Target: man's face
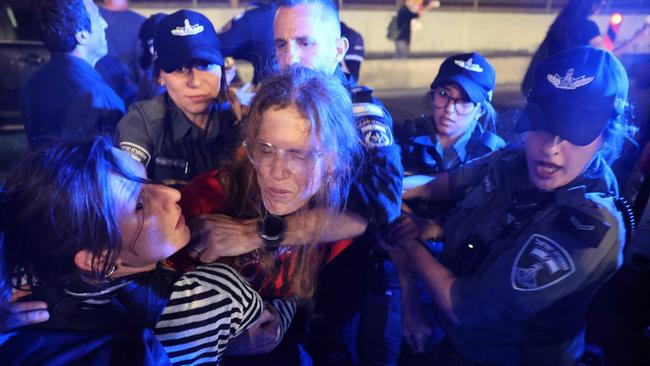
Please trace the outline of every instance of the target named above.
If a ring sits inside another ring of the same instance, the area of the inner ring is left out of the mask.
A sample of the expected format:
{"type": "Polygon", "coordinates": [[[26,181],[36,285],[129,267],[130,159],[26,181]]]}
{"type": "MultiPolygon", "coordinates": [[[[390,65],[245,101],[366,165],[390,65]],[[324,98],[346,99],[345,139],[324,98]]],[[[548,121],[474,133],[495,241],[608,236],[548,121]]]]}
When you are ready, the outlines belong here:
{"type": "Polygon", "coordinates": [[[88,47],[92,50],[93,55],[98,59],[106,55],[108,51],[107,48],[107,43],[105,31],[108,25],[99,12],[97,5],[91,0],[84,0],[84,4],[89,15],[91,26],[91,30],[89,33],[88,47]]]}
{"type": "Polygon", "coordinates": [[[319,4],[302,4],[291,7],[280,7],[277,12],[274,24],[274,33],[276,57],[280,70],[292,65],[297,64],[333,75],[337,66],[344,56],[348,47],[347,39],[340,37],[340,29],[336,21],[324,19],[323,15],[324,11],[319,4]]]}

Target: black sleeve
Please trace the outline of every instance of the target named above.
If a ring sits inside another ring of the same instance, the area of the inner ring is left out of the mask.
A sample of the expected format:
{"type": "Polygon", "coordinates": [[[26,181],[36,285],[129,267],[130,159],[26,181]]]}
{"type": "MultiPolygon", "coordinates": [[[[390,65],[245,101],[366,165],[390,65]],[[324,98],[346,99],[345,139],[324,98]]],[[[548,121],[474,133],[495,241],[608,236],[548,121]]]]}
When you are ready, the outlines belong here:
{"type": "Polygon", "coordinates": [[[394,141],[392,129],[392,117],[379,101],[371,97],[369,89],[361,88],[361,92],[353,93],[354,109],[357,124],[366,152],[366,160],[358,177],[353,183],[348,203],[349,210],[361,215],[373,226],[381,226],[389,223],[398,218],[400,214],[403,172],[399,147],[394,141]]]}

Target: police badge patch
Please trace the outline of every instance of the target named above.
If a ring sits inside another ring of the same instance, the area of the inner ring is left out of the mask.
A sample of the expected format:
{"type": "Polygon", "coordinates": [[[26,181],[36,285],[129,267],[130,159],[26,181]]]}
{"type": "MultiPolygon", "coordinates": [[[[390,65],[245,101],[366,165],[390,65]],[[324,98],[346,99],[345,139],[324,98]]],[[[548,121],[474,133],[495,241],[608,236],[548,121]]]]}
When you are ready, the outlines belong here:
{"type": "Polygon", "coordinates": [[[393,139],[391,130],[386,124],[370,118],[358,120],[357,125],[360,132],[363,144],[367,147],[385,147],[393,144],[393,139]]]}
{"type": "Polygon", "coordinates": [[[511,278],[512,286],[515,290],[524,291],[534,291],[546,288],[561,281],[570,275],[575,271],[575,266],[571,258],[564,248],[554,241],[547,237],[537,234],[533,234],[519,252],[514,262],[512,269],[511,278]]]}
{"type": "Polygon", "coordinates": [[[130,154],[135,160],[140,162],[146,167],[148,164],[151,157],[150,153],[144,148],[134,143],[124,141],[119,143],[119,147],[124,151],[130,154]]]}

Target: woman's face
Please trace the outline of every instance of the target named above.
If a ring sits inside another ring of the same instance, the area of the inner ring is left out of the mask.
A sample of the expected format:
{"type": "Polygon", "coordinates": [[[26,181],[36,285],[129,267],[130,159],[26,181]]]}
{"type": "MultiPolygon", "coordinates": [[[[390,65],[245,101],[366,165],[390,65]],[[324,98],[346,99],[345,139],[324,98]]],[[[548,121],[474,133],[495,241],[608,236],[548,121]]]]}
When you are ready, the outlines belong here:
{"type": "Polygon", "coordinates": [[[294,105],[279,109],[269,109],[263,113],[256,141],[247,141],[248,154],[254,165],[263,200],[266,208],[269,212],[278,215],[286,215],[294,212],[303,207],[314,194],[320,189],[324,175],[324,161],[321,151],[320,141],[310,133],[310,123],[308,119],[302,117],[294,105]]]}
{"type": "MultiPolygon", "coordinates": [[[[121,230],[122,242],[121,252],[116,263],[120,267],[126,268],[130,272],[135,272],[153,269],[158,262],[167,258],[185,246],[189,241],[189,229],[186,224],[178,204],[180,197],[179,191],[162,185],[152,184],[141,184],[125,178],[117,174],[110,174],[109,183],[113,195],[118,224],[121,230]]],[[[133,174],[139,177],[146,178],[146,173],[143,166],[121,150],[114,149],[114,156],[133,174]]]]}
{"type": "Polygon", "coordinates": [[[204,114],[208,112],[211,104],[217,97],[220,90],[221,76],[221,66],[214,64],[197,64],[190,68],[185,68],[179,69],[170,73],[161,70],[161,78],[171,98],[178,107],[191,119],[196,115],[204,114]]]}
{"type": "Polygon", "coordinates": [[[474,126],[481,114],[481,109],[480,105],[475,104],[463,97],[463,91],[455,84],[449,84],[436,88],[434,91],[432,106],[437,133],[451,140],[455,140],[464,134],[470,128],[474,126]]]}
{"type": "Polygon", "coordinates": [[[599,148],[602,140],[600,136],[588,145],[584,146],[579,146],[545,131],[531,131],[525,133],[525,149],[529,178],[538,189],[548,191],[556,189],[566,185],[583,173],[599,148]]]}

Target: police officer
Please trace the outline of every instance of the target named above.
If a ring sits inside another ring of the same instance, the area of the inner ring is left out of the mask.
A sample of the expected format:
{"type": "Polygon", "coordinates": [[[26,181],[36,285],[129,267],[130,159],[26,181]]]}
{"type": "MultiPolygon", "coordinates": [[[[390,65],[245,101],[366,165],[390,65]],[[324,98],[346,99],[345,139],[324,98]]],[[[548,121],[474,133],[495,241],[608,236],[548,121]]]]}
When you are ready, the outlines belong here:
{"type": "Polygon", "coordinates": [[[410,190],[404,197],[438,198],[451,197],[460,200],[444,226],[444,248],[440,262],[429,255],[419,240],[413,221],[405,216],[393,228],[391,238],[399,241],[400,270],[408,271],[407,264],[423,280],[437,305],[437,319],[446,333],[446,340],[438,349],[441,364],[455,360],[454,364],[527,365],[574,365],[584,349],[583,320],[585,309],[595,292],[620,266],[626,229],[621,213],[616,209],[617,185],[607,161],[615,158],[623,137],[631,131],[625,116],[628,82],[624,68],[610,52],[582,46],[554,55],[541,64],[537,71],[534,86],[517,128],[523,135],[523,146],[502,150],[435,179],[425,185],[410,190]]]}
{"type": "Polygon", "coordinates": [[[150,100],[134,104],[118,125],[118,138],[120,147],[146,166],[150,177],[155,180],[162,180],[169,184],[182,184],[198,174],[221,166],[234,160],[235,151],[241,140],[235,117],[226,101],[225,93],[226,85],[223,70],[224,61],[219,49],[219,41],[211,22],[204,15],[188,10],[180,10],[163,18],[157,28],[154,44],[156,55],[154,67],[167,92],[150,100]]]}
{"type": "MultiPolygon", "coordinates": [[[[468,162],[497,150],[505,145],[504,140],[490,130],[495,126],[496,113],[490,102],[494,91],[496,74],[492,65],[478,52],[453,55],[444,60],[426,95],[429,114],[403,123],[395,130],[399,144],[402,148],[402,160],[406,175],[431,174],[446,171],[463,166],[468,162]]],[[[374,276],[377,282],[364,308],[360,338],[368,351],[364,353],[364,362],[368,364],[396,364],[399,355],[400,363],[427,364],[425,350],[429,350],[436,337],[435,326],[425,319],[430,315],[422,305],[414,302],[431,303],[430,295],[410,282],[403,285],[412,287],[402,292],[396,269],[383,252],[377,251],[375,256],[378,263],[374,276]],[[401,346],[403,333],[407,340],[414,333],[423,331],[431,334],[427,341],[420,344],[414,344],[413,350],[401,346]],[[400,307],[400,297],[405,304],[404,309],[400,307]]],[[[409,200],[404,203],[418,215],[440,219],[453,207],[453,203],[409,200]]],[[[431,242],[432,250],[440,244],[431,242]]]]}

